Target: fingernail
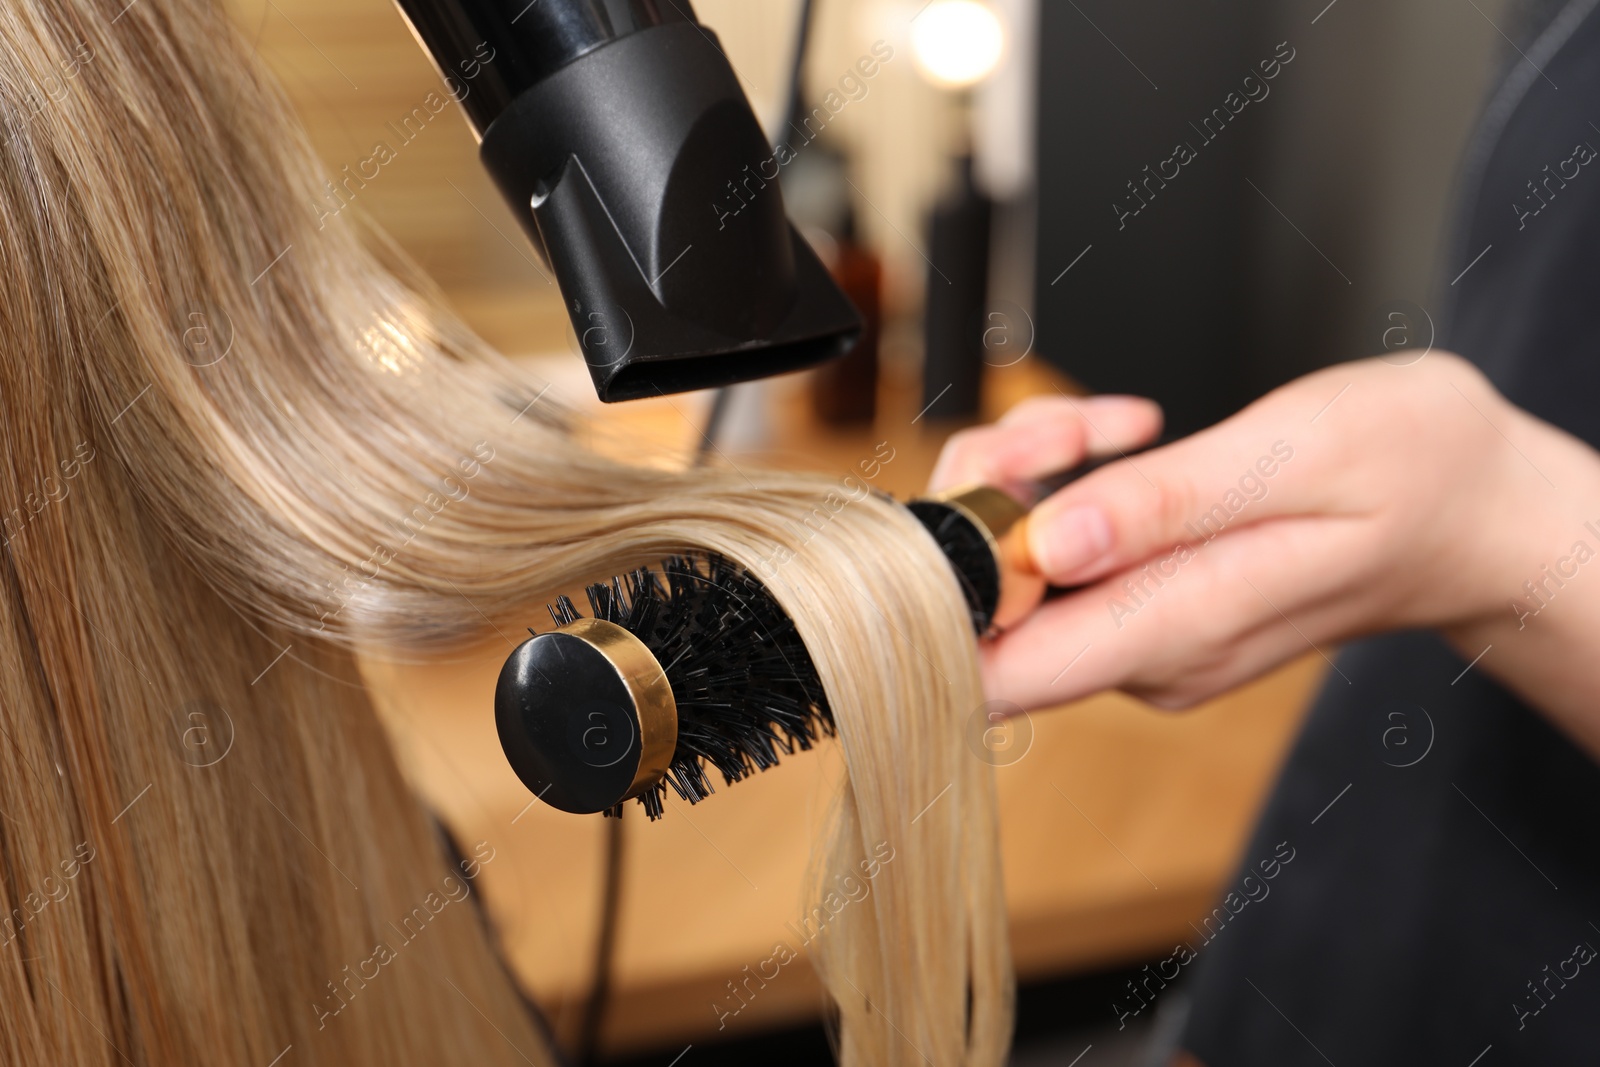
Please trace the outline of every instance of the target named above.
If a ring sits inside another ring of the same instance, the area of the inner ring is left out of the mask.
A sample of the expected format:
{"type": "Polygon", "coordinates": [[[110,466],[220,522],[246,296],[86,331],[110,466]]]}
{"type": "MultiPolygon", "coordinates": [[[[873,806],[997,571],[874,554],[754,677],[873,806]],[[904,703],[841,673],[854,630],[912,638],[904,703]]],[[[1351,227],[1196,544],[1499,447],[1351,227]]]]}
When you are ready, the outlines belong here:
{"type": "Polygon", "coordinates": [[[1029,549],[1038,568],[1046,577],[1061,578],[1084,568],[1105,556],[1112,546],[1112,530],[1108,518],[1100,508],[1091,506],[1075,506],[1053,515],[1035,516],[1028,529],[1029,549]]]}

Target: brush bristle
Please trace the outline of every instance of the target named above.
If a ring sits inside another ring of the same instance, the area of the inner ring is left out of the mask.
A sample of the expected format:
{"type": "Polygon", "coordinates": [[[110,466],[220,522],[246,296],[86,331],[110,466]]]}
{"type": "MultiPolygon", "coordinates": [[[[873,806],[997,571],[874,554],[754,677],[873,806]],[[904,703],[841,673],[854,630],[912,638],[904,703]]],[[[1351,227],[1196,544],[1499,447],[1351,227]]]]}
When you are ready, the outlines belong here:
{"type": "MultiPolygon", "coordinates": [[[[663,666],[677,706],[678,736],[676,752],[663,781],[637,798],[652,821],[663,816],[667,786],[692,805],[715,791],[706,774],[709,764],[730,785],[777,764],[780,756],[811,748],[820,737],[834,734],[834,723],[815,667],[791,620],[770,593],[750,572],[719,556],[698,554],[664,559],[659,571],[644,568],[587,589],[593,617],[622,626],[641,640],[663,666]]],[[[549,609],[559,627],[582,617],[566,596],[549,609]]],[[[606,814],[620,817],[621,803],[606,814]]]]}
{"type": "Polygon", "coordinates": [[[964,596],[976,633],[981,635],[989,632],[1000,597],[1001,587],[1000,574],[994,552],[982,531],[960,512],[946,504],[935,501],[914,501],[906,507],[923,523],[949,562],[964,596]]]}

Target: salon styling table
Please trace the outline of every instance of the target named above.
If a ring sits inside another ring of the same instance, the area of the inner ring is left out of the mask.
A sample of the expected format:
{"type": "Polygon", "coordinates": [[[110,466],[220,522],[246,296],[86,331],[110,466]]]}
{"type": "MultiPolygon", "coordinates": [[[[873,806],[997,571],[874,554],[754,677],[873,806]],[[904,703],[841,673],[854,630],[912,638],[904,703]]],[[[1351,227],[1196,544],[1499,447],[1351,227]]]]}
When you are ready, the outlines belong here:
{"type": "MultiPolygon", "coordinates": [[[[1104,695],[1029,718],[1033,736],[1023,756],[997,768],[1005,878],[1016,967],[1023,982],[1168,957],[1180,940],[1201,941],[1194,928],[1224,892],[1256,811],[1325,665],[1314,654],[1248,687],[1188,713],[1161,712],[1119,695],[1104,695]]],[[[802,885],[842,769],[837,747],[831,742],[690,808],[672,799],[666,818],[652,826],[630,804],[615,973],[605,1018],[604,1047],[611,1054],[740,1036],[817,1019],[821,992],[802,950],[788,962],[778,947],[803,948],[802,885]]],[[[480,884],[514,966],[564,1037],[575,1035],[591,983],[606,837],[601,817],[574,817],[533,802],[500,755],[491,710],[493,684],[515,633],[458,662],[419,668],[368,661],[365,666],[412,775],[469,848],[484,839],[495,849],[480,884]]],[[[761,403],[767,440],[754,451],[741,447],[736,415],[725,458],[849,473],[887,442],[894,455],[873,483],[904,498],[921,490],[949,426],[914,424],[911,399],[888,401],[872,429],[821,430],[793,379],[770,385],[761,403]]],[[[641,433],[681,456],[697,437],[705,399],[680,397],[628,408],[625,435],[618,408],[599,410],[570,355],[538,366],[563,401],[597,416],[596,440],[638,453],[641,433]]],[[[1033,361],[989,378],[990,408],[1062,384],[1033,361]]],[[[995,740],[1006,762],[1025,742],[1015,735],[995,740]]],[[[548,628],[542,604],[529,604],[528,624],[548,628]]]]}

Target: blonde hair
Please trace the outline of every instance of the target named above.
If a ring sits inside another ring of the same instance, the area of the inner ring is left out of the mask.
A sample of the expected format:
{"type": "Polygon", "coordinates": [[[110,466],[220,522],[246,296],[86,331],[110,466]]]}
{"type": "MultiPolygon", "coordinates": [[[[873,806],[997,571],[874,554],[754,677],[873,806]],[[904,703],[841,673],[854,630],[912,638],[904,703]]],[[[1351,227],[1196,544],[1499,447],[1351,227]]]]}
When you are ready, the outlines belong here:
{"type": "Polygon", "coordinates": [[[212,1063],[356,1064],[551,1063],[554,1056],[470,907],[447,906],[493,856],[492,843],[470,843],[465,862],[446,861],[436,829],[403,780],[353,664],[356,640],[426,651],[529,621],[529,607],[556,591],[688,548],[716,550],[758,572],[797,622],[830,695],[849,778],[818,866],[822,884],[887,844],[895,850],[866,904],[847,908],[812,947],[837,1013],[844,1064],[1000,1064],[1009,1039],[1011,991],[989,769],[962,746],[962,721],[983,699],[961,595],[932,542],[902,509],[873,497],[851,504],[814,540],[800,522],[828,489],[818,477],[723,469],[667,471],[620,465],[578,445],[570,417],[442,310],[438,298],[379,234],[316,224],[317,166],[287,106],[218,8],[199,0],[32,0],[0,6],[0,237],[8,257],[0,291],[0,506],[5,506],[0,618],[0,1063],[212,1063]],[[189,735],[199,720],[231,726],[225,758],[196,759],[189,735]]]}

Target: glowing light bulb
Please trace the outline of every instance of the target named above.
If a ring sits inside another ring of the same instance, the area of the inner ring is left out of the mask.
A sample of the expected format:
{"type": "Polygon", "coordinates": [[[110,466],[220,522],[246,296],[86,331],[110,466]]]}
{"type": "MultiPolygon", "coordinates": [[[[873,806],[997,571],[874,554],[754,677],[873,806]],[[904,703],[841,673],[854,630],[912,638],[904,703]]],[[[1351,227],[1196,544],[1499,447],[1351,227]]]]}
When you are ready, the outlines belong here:
{"type": "Polygon", "coordinates": [[[1004,50],[1004,32],[999,18],[990,6],[977,0],[934,0],[912,23],[912,46],[917,67],[932,83],[949,88],[966,88],[981,82],[997,68],[1004,50]]]}

